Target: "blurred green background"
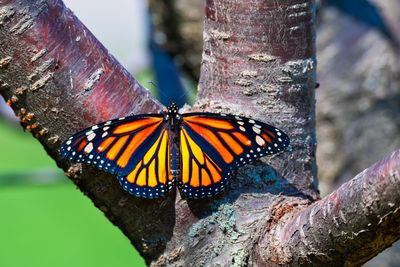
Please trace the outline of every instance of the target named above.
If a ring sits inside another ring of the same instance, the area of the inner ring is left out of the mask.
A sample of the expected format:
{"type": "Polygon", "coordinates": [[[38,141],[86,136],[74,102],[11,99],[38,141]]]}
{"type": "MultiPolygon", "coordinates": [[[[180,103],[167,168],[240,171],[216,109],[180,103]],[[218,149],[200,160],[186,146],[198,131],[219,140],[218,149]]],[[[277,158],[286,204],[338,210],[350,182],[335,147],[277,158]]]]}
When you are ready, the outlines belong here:
{"type": "Polygon", "coordinates": [[[0,223],[0,266],[97,266],[145,266],[143,259],[132,247],[127,238],[115,227],[111,224],[99,210],[94,207],[90,200],[81,193],[63,174],[55,165],[38,142],[28,133],[24,133],[21,128],[0,119],[0,145],[3,153],[0,153],[0,208],[1,212],[0,223]]]}

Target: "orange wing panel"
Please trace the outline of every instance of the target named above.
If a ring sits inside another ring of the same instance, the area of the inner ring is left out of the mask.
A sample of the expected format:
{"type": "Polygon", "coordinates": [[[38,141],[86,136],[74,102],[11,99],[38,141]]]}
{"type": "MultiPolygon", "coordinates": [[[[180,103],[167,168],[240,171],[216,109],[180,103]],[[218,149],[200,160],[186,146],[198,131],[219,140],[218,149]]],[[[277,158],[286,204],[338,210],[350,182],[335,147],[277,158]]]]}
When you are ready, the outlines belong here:
{"type": "Polygon", "coordinates": [[[189,116],[184,118],[184,120],[187,122],[200,124],[205,125],[213,125],[211,126],[220,129],[229,130],[234,128],[232,124],[229,122],[225,120],[211,118],[207,118],[195,116],[191,117],[189,116]]]}
{"type": "Polygon", "coordinates": [[[107,153],[106,156],[109,160],[114,160],[119,153],[129,137],[130,136],[126,135],[118,139],[117,141],[111,148],[107,153]]]}
{"type": "Polygon", "coordinates": [[[162,122],[163,119],[161,118],[145,118],[147,119],[143,119],[131,122],[128,122],[117,127],[115,129],[113,133],[116,134],[122,134],[131,132],[136,130],[144,126],[148,126],[150,124],[157,123],[157,125],[162,122]]]}
{"type": "Polygon", "coordinates": [[[221,156],[226,163],[231,163],[234,159],[233,155],[229,152],[227,148],[225,147],[214,133],[206,128],[192,123],[188,123],[188,124],[194,131],[200,135],[210,143],[217,151],[221,156]]]}

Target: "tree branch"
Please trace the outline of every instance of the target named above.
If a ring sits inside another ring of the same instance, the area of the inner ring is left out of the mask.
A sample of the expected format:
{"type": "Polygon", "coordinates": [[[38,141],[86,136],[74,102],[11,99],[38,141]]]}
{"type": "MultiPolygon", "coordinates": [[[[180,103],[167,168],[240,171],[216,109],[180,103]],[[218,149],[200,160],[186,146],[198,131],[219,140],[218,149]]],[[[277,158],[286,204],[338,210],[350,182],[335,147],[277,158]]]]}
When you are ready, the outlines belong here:
{"type": "Polygon", "coordinates": [[[400,196],[400,151],[399,149],[359,174],[354,178],[323,199],[314,203],[305,209],[294,214],[287,214],[277,226],[274,233],[275,242],[269,236],[262,241],[260,247],[269,248],[261,252],[264,255],[269,255],[271,251],[279,247],[280,253],[285,256],[280,259],[282,264],[293,266],[304,266],[308,265],[319,266],[360,266],[397,240],[400,236],[400,214],[399,210],[400,196]],[[276,248],[270,246],[271,242],[280,243],[276,248]]]}
{"type": "Polygon", "coordinates": [[[50,156],[56,160],[57,165],[63,168],[71,179],[115,225],[119,227],[148,261],[158,255],[171,235],[174,224],[174,202],[173,197],[157,201],[148,201],[131,197],[121,187],[115,177],[87,166],[73,165],[59,156],[58,149],[61,141],[77,131],[99,122],[131,114],[158,112],[162,106],[148,94],[108,52],[60,0],[36,1],[22,0],[24,1],[8,0],[0,2],[0,93],[9,103],[21,120],[22,126],[33,134],[42,144],[50,156]]]}

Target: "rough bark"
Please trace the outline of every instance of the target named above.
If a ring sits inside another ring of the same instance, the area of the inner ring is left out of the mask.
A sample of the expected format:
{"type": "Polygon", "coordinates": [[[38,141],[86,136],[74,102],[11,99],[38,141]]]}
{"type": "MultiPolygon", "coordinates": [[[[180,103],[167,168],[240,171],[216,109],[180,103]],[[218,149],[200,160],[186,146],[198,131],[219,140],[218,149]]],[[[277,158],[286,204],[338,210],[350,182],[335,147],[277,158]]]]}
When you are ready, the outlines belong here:
{"type": "Polygon", "coordinates": [[[315,5],[310,1],[282,1],[278,3],[271,1],[243,1],[239,4],[228,1],[207,1],[204,37],[204,48],[198,99],[199,103],[210,103],[211,108],[221,105],[228,105],[233,113],[239,113],[259,119],[264,119],[290,133],[291,143],[293,150],[290,155],[284,154],[273,161],[276,167],[295,187],[314,197],[317,190],[315,156],[315,100],[314,96],[316,63],[315,55],[314,13],[315,5]]]}
{"type": "Polygon", "coordinates": [[[298,213],[285,215],[271,235],[267,236],[261,243],[264,248],[262,255],[273,255],[278,252],[285,256],[280,258],[288,261],[278,263],[293,266],[360,266],[399,238],[400,228],[400,193],[400,149],[384,158],[359,174],[354,178],[323,199],[314,203],[298,213]],[[279,243],[277,252],[275,247],[270,247],[271,242],[279,243]]]}
{"type": "MultiPolygon", "coordinates": [[[[206,2],[205,40],[197,110],[221,111],[250,116],[269,122],[285,130],[292,138],[292,151],[244,167],[232,181],[231,188],[223,195],[212,199],[187,201],[174,194],[165,199],[151,201],[134,198],[122,190],[115,178],[89,167],[69,164],[57,155],[58,142],[80,129],[100,121],[132,113],[151,112],[162,108],[120,66],[60,1],[0,1],[0,91],[20,117],[24,127],[32,132],[77,185],[131,241],[149,264],[156,266],[242,266],[246,265],[271,266],[282,264],[297,266],[293,259],[301,255],[301,263],[330,261],[330,258],[317,258],[306,251],[292,249],[299,237],[308,245],[314,240],[314,229],[307,220],[302,227],[295,224],[316,206],[321,205],[321,210],[325,210],[325,203],[333,203],[340,208],[347,203],[330,199],[317,202],[308,208],[318,197],[316,184],[314,95],[315,77],[314,15],[315,5],[314,1],[298,0],[270,1],[258,0],[235,2],[226,0],[206,2]],[[306,238],[301,234],[307,229],[306,238]]],[[[362,198],[365,194],[377,192],[388,179],[397,186],[399,160],[397,155],[391,164],[376,165],[366,176],[357,178],[361,186],[369,182],[374,173],[382,179],[377,188],[373,186],[361,188],[354,182],[354,191],[338,190],[337,197],[353,193],[354,198],[362,198]],[[391,166],[396,176],[377,175],[384,166],[391,166]]],[[[396,226],[398,214],[381,206],[398,203],[398,199],[383,198],[365,212],[364,205],[355,205],[355,222],[386,214],[385,225],[396,226]]],[[[322,227],[317,239],[329,253],[342,252],[341,242],[349,236],[337,237],[339,243],[332,243],[328,232],[322,227]]],[[[374,254],[399,236],[398,229],[394,229],[392,236],[370,250],[374,254]]],[[[339,224],[334,233],[351,232],[347,225],[339,224]]],[[[365,257],[361,255],[347,262],[362,263],[365,257]]],[[[324,225],[336,220],[333,212],[324,225]]],[[[355,244],[360,242],[360,235],[353,235],[355,244]]],[[[362,226],[354,225],[354,233],[362,226]]],[[[355,245],[348,253],[354,253],[355,245]]]]}

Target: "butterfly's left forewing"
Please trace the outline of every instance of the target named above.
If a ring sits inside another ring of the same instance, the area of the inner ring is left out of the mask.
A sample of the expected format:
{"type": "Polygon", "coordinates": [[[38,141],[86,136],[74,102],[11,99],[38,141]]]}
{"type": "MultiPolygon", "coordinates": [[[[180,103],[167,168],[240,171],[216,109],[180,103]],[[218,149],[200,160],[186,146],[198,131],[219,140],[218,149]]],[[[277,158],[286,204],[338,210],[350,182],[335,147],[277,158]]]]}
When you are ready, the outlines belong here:
{"type": "Polygon", "coordinates": [[[137,196],[148,198],[162,197],[172,187],[173,181],[170,173],[169,136],[163,116],[160,114],[151,114],[147,115],[141,115],[118,119],[99,124],[84,130],[74,135],[62,144],[60,151],[63,156],[72,161],[94,165],[98,168],[117,175],[122,186],[130,193],[137,196]]]}
{"type": "Polygon", "coordinates": [[[285,149],[289,143],[289,138],[280,130],[270,125],[250,119],[242,117],[230,115],[223,115],[211,113],[188,113],[183,115],[180,134],[181,166],[181,173],[180,178],[177,182],[181,192],[184,197],[195,198],[201,198],[213,196],[224,189],[232,173],[232,171],[245,164],[251,162],[256,158],[271,154],[277,153],[285,149]]]}

